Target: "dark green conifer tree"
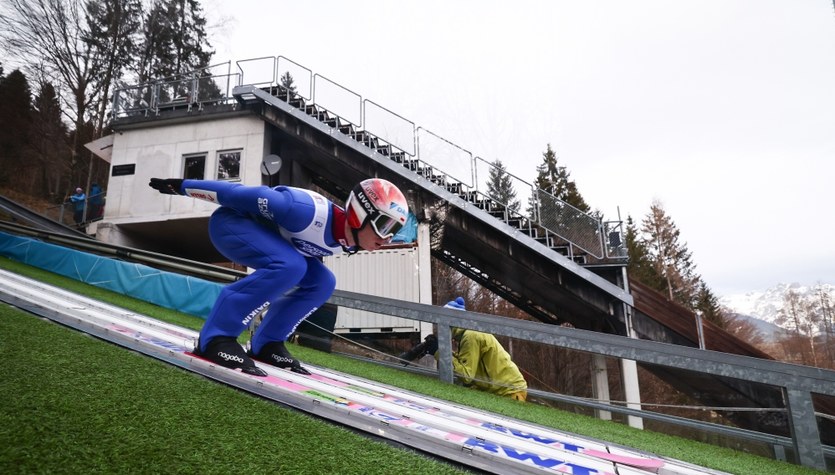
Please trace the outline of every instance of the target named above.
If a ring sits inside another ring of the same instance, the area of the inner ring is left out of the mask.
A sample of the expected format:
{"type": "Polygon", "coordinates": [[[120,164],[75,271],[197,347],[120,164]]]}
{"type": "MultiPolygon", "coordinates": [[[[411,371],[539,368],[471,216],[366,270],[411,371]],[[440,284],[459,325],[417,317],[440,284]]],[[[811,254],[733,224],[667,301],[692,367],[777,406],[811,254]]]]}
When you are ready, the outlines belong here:
{"type": "Polygon", "coordinates": [[[138,54],[138,34],[142,13],[142,5],[140,0],[90,0],[86,3],[87,25],[86,38],[101,61],[101,73],[92,79],[98,92],[97,102],[96,125],[97,135],[103,135],[102,131],[106,117],[106,111],[109,106],[114,83],[121,79],[138,54]]]}
{"type": "Polygon", "coordinates": [[[555,152],[552,148],[550,144],[547,144],[546,150],[543,154],[543,161],[537,168],[537,175],[534,184],[537,188],[546,192],[558,199],[567,203],[584,212],[589,212],[590,208],[578,190],[575,182],[570,179],[570,174],[564,166],[560,166],[555,152]]]}
{"type": "Polygon", "coordinates": [[[37,162],[41,175],[39,182],[39,189],[31,191],[55,201],[59,201],[71,186],[69,181],[70,173],[70,163],[72,155],[66,126],[62,120],[62,110],[55,89],[51,83],[43,83],[33,102],[32,118],[30,135],[32,139],[30,143],[33,158],[37,162]]]}
{"type": "Polygon", "coordinates": [[[280,85],[284,87],[288,91],[291,93],[296,93],[296,88],[293,77],[289,71],[286,71],[280,78],[280,85]]]}
{"type": "Polygon", "coordinates": [[[543,161],[537,168],[537,176],[534,182],[534,189],[528,203],[527,214],[540,225],[571,243],[596,255],[602,255],[603,251],[600,239],[599,224],[600,216],[590,214],[590,208],[581,195],[566,168],[558,164],[557,156],[549,143],[543,155],[543,161]]]}
{"type": "Polygon", "coordinates": [[[628,258],[627,270],[630,280],[636,280],[656,290],[660,291],[664,291],[664,279],[657,272],[646,244],[642,239],[631,216],[628,216],[626,221],[625,238],[625,242],[628,258]]]}
{"type": "Polygon", "coordinates": [[[19,69],[15,69],[6,76],[0,78],[0,183],[7,184],[14,184],[13,178],[19,171],[26,158],[30,136],[31,116],[31,91],[27,78],[19,69]]]}
{"type": "Polygon", "coordinates": [[[186,97],[199,100],[218,96],[220,90],[212,80],[198,80],[198,96],[194,96],[194,85],[190,80],[210,76],[209,63],[214,52],[211,48],[206,31],[206,20],[200,4],[197,0],[155,0],[144,17],[140,45],[140,54],[137,69],[140,82],[148,82],[168,79],[167,87],[160,89],[160,101],[165,102],[176,97],[186,97]]]}
{"type": "Polygon", "coordinates": [[[695,311],[700,312],[703,318],[715,324],[723,329],[728,329],[728,318],[720,305],[716,296],[700,278],[695,300],[695,311]]]}
{"type": "Polygon", "coordinates": [[[685,243],[680,243],[680,231],[672,220],[666,213],[661,202],[657,200],[652,203],[650,212],[646,215],[642,223],[641,231],[648,250],[657,273],[663,278],[664,286],[663,290],[670,300],[677,302],[694,311],[700,278],[695,271],[695,266],[692,261],[692,255],[685,243]]]}
{"type": "Polygon", "coordinates": [[[514,213],[519,210],[520,204],[516,197],[516,190],[514,189],[512,179],[501,160],[498,159],[493,162],[489,172],[487,183],[487,194],[493,199],[507,207],[508,210],[514,213]]]}

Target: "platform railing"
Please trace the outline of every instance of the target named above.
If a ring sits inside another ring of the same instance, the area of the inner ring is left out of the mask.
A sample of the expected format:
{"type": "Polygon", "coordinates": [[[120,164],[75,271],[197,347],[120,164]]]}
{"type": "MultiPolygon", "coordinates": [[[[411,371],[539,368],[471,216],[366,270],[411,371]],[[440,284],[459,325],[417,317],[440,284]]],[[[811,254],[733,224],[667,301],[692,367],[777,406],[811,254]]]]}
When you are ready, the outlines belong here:
{"type": "Polygon", "coordinates": [[[417,152],[416,135],[416,124],[410,120],[405,118],[394,112],[368,99],[364,99],[362,109],[363,116],[362,119],[363,128],[369,132],[378,136],[383,137],[394,147],[410,156],[415,156],[417,152]]]}
{"type": "Polygon", "coordinates": [[[231,103],[236,102],[230,91],[240,83],[242,72],[231,73],[231,61],[201,68],[171,77],[137,85],[121,87],[115,90],[111,107],[111,116],[115,119],[140,116],[146,117],[159,115],[163,110],[202,110],[204,106],[231,103]],[[224,67],[226,72],[218,74],[224,67]]]}
{"type": "Polygon", "coordinates": [[[240,75],[241,80],[241,84],[245,84],[257,86],[268,85],[273,85],[277,83],[276,72],[276,63],[275,58],[271,56],[254,58],[236,61],[236,67],[240,75]]]}
{"type": "Polygon", "coordinates": [[[475,180],[475,173],[473,163],[474,153],[422,127],[417,127],[415,138],[417,146],[417,158],[428,165],[470,188],[478,190],[475,180]]]}
{"type": "Polygon", "coordinates": [[[282,78],[285,74],[289,74],[294,80],[296,87],[295,92],[307,100],[311,100],[313,97],[314,82],[313,71],[283,56],[277,56],[275,59],[276,77],[276,81],[281,82],[282,78]]]}
{"type": "MultiPolygon", "coordinates": [[[[355,130],[374,134],[373,142],[382,141],[390,156],[409,155],[418,161],[403,164],[417,171],[427,169],[422,163],[444,174],[483,196],[490,196],[489,190],[477,178],[477,164],[473,153],[445,138],[367,99],[347,88],[283,56],[266,56],[236,61],[236,72],[231,72],[231,62],[196,70],[185,74],[151,83],[120,88],[114,92],[113,113],[114,118],[156,115],[165,110],[201,110],[205,104],[235,103],[230,90],[237,85],[246,85],[277,90],[283,88],[287,93],[287,102],[292,104],[293,95],[305,99],[297,102],[300,109],[343,123],[351,124],[355,130]],[[227,74],[206,74],[222,65],[227,65],[227,74]],[[282,83],[292,78],[292,91],[282,83]],[[401,124],[389,125],[392,118],[401,124]],[[380,122],[381,113],[388,118],[380,122]]],[[[545,191],[517,178],[525,185],[523,193],[531,189],[528,205],[532,207],[530,215],[520,216],[532,221],[545,232],[568,242],[572,252],[575,247],[599,259],[626,257],[624,248],[612,244],[622,241],[622,234],[616,234],[620,227],[615,224],[609,232],[601,219],[576,208],[545,191]]]]}

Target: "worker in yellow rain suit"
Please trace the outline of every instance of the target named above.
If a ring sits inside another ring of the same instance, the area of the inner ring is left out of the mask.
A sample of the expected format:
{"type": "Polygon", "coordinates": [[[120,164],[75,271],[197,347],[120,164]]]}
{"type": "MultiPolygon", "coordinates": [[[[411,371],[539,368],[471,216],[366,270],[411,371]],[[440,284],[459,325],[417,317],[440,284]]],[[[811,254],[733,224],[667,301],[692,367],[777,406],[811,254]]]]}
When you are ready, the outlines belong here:
{"type": "MultiPolygon", "coordinates": [[[[453,354],[453,369],[455,374],[465,386],[474,388],[521,401],[525,401],[527,396],[527,383],[516,364],[512,361],[509,354],[492,334],[458,328],[453,328],[453,339],[457,344],[457,350],[453,354]]],[[[465,303],[463,297],[459,297],[444,306],[450,308],[465,310],[465,303]]]]}

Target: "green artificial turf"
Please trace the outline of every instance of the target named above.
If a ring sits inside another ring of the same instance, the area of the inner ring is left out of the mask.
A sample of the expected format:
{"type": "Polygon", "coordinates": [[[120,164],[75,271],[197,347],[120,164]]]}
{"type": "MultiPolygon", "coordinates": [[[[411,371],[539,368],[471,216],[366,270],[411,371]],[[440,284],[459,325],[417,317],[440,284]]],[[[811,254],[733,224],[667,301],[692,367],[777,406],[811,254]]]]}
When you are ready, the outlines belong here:
{"type": "MultiPolygon", "coordinates": [[[[60,472],[65,473],[111,472],[172,473],[459,473],[455,467],[370,439],[140,355],[6,307],[0,309],[0,357],[4,361],[0,391],[0,473],[60,472]]],[[[809,474],[821,472],[745,453],[532,404],[526,404],[442,382],[431,378],[294,345],[290,350],[303,361],[465,405],[636,448],[718,470],[739,474],[809,474]]],[[[203,320],[92,286],[0,257],[0,267],[162,320],[198,330],[203,320]]]]}
{"type": "Polygon", "coordinates": [[[343,473],[367,474],[372,473],[464,473],[450,465],[373,440],[165,364],[27,314],[7,306],[1,306],[0,319],[0,359],[6,363],[0,367],[0,402],[0,473],[343,473]]]}

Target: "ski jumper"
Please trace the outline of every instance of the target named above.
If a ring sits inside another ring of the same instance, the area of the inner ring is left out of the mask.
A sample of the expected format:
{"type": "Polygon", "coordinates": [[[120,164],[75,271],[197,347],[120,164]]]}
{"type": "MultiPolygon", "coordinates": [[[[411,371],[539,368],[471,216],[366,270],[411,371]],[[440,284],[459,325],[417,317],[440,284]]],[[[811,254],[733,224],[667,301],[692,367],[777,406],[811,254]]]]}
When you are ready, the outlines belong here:
{"type": "Polygon", "coordinates": [[[223,288],[200,334],[200,350],[205,351],[207,342],[218,336],[238,337],[258,314],[266,309],[266,313],[251,341],[251,349],[256,355],[267,342],[287,340],[299,324],[332,296],[336,284],[334,275],[322,262],[322,257],[343,252],[345,215],[342,209],[314,191],[282,186],[271,188],[265,186],[253,187],[221,181],[183,180],[182,189],[186,195],[220,204],[210,218],[209,233],[212,242],[219,252],[232,261],[256,269],[248,276],[223,288]]]}

